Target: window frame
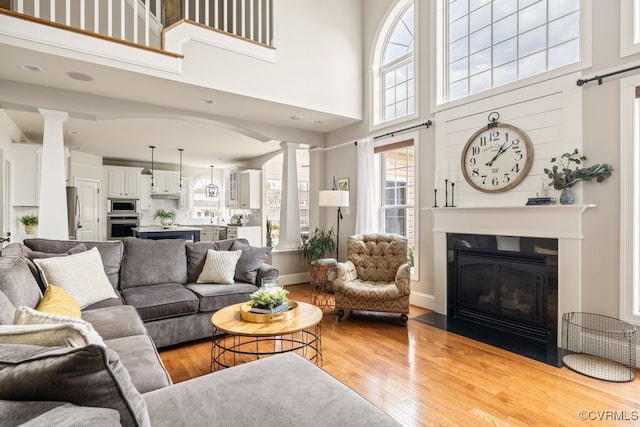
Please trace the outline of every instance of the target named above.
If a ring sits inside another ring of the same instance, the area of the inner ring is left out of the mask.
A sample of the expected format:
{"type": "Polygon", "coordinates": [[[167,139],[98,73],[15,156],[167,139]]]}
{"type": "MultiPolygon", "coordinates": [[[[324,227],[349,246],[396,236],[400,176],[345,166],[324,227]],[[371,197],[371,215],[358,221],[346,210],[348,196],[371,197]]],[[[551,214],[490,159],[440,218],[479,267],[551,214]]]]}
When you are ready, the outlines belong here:
{"type": "MultiPolygon", "coordinates": [[[[195,193],[195,189],[198,182],[202,180],[211,183],[211,176],[203,174],[192,179],[189,187],[191,206],[189,207],[191,219],[195,219],[199,220],[206,219],[211,219],[211,217],[196,217],[195,212],[197,207],[195,193]]],[[[213,183],[219,187],[219,193],[217,198],[210,199],[218,204],[216,207],[212,207],[212,209],[216,209],[221,212],[223,208],[222,197],[222,189],[220,185],[216,182],[214,177],[213,183]]]]}
{"type": "Polygon", "coordinates": [[[580,58],[578,62],[538,74],[465,97],[454,100],[449,100],[445,98],[447,80],[444,75],[448,72],[447,56],[448,46],[444,45],[448,39],[447,35],[448,27],[445,21],[446,17],[445,2],[441,1],[432,2],[431,13],[435,20],[431,28],[432,33],[431,56],[431,67],[434,71],[431,76],[431,111],[434,113],[505,93],[529,86],[592,67],[592,3],[588,0],[580,0],[580,58]]]}
{"type": "Polygon", "coordinates": [[[640,0],[633,0],[633,2],[627,0],[620,2],[620,56],[621,58],[640,53],[640,0]]]}
{"type": "MultiPolygon", "coordinates": [[[[420,214],[420,172],[418,166],[418,161],[420,152],[419,145],[419,131],[405,132],[400,135],[392,136],[374,144],[374,149],[378,149],[399,143],[408,140],[413,140],[414,160],[414,165],[413,169],[414,177],[414,202],[413,206],[414,226],[413,238],[414,254],[414,267],[411,272],[411,281],[419,281],[420,277],[420,214]]],[[[382,233],[385,229],[384,216],[384,208],[383,204],[386,200],[384,179],[385,173],[384,157],[380,155],[379,162],[378,175],[379,189],[378,226],[382,233]]]]}
{"type": "Polygon", "coordinates": [[[369,118],[370,125],[368,129],[372,131],[410,121],[419,117],[419,83],[420,79],[418,55],[419,49],[419,22],[420,2],[412,0],[399,0],[388,12],[382,22],[374,39],[374,43],[371,55],[371,80],[370,84],[371,90],[369,118]],[[414,112],[410,114],[384,122],[384,93],[385,89],[384,82],[384,71],[405,65],[404,63],[409,63],[408,57],[412,58],[413,63],[414,83],[414,112]],[[388,64],[382,64],[384,52],[394,27],[412,3],[414,10],[414,29],[413,53],[404,55],[388,64]]]}

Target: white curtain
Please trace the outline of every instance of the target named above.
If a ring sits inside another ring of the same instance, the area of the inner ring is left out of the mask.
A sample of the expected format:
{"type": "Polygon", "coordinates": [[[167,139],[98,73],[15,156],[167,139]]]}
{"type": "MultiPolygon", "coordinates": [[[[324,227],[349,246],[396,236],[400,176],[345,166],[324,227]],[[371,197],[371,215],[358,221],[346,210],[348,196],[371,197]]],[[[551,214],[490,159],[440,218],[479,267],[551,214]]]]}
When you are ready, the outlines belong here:
{"type": "Polygon", "coordinates": [[[379,181],[377,177],[374,150],[374,142],[372,138],[366,138],[357,142],[357,180],[358,186],[357,193],[357,199],[356,226],[355,230],[356,234],[378,232],[379,202],[379,181]]]}

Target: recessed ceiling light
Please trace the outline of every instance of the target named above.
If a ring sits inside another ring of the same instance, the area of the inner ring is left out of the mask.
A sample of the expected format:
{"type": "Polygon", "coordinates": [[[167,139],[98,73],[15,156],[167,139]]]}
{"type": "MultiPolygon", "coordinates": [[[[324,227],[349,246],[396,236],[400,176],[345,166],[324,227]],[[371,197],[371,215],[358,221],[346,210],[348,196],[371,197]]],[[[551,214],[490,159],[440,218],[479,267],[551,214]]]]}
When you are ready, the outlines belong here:
{"type": "Polygon", "coordinates": [[[316,124],[320,124],[324,122],[321,120],[313,120],[312,123],[316,124]]]}
{"type": "Polygon", "coordinates": [[[208,98],[205,98],[200,101],[201,103],[206,104],[212,105],[216,104],[216,101],[208,98]]]}
{"type": "Polygon", "coordinates": [[[43,68],[35,65],[29,64],[21,64],[20,67],[27,71],[34,72],[43,72],[44,70],[43,68]]]}
{"type": "Polygon", "coordinates": [[[304,118],[304,116],[300,115],[294,115],[289,117],[291,118],[289,119],[296,120],[303,120],[304,118]]]}
{"type": "Polygon", "coordinates": [[[66,129],[65,134],[74,135],[78,135],[79,133],[78,131],[74,130],[67,130],[66,129]]]}
{"type": "Polygon", "coordinates": [[[91,81],[94,79],[91,76],[83,73],[77,72],[67,72],[66,75],[71,78],[76,80],[83,81],[91,81]]]}

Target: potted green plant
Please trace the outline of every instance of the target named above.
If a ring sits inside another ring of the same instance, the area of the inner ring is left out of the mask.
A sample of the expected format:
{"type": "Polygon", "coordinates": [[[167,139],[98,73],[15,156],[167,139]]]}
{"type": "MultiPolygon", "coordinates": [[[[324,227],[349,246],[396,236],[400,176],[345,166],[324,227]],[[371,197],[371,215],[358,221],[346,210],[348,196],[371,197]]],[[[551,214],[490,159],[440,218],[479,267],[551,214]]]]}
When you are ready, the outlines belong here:
{"type": "Polygon", "coordinates": [[[34,215],[25,215],[21,217],[20,216],[19,221],[25,226],[25,230],[26,234],[35,234],[37,230],[38,222],[38,217],[34,215]]]}
{"type": "Polygon", "coordinates": [[[334,239],[333,228],[327,231],[317,228],[311,233],[310,233],[308,238],[304,239],[298,249],[301,257],[308,263],[333,255],[336,248],[336,243],[334,239]]]}
{"type": "Polygon", "coordinates": [[[595,179],[598,183],[603,182],[606,178],[610,177],[613,169],[611,165],[598,163],[588,167],[580,167],[587,158],[579,153],[578,148],[572,152],[563,154],[559,157],[553,157],[550,162],[555,163],[551,169],[545,167],[544,171],[551,180],[549,184],[557,190],[561,190],[560,201],[561,204],[573,204],[575,200],[571,187],[582,181],[590,181],[595,179]]]}
{"type": "Polygon", "coordinates": [[[164,228],[168,228],[176,219],[176,213],[172,210],[157,209],[153,215],[153,219],[159,219],[161,224],[164,228]]]}

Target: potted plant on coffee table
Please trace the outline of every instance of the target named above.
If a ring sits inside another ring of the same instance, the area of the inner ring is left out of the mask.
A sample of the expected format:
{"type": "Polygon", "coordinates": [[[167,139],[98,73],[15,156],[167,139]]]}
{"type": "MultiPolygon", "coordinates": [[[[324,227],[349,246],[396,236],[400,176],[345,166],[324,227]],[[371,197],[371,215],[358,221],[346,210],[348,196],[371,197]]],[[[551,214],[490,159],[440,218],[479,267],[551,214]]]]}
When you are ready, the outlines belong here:
{"type": "Polygon", "coordinates": [[[153,219],[159,219],[161,224],[163,228],[169,228],[176,218],[176,213],[172,210],[157,209],[153,215],[153,219]]]}
{"type": "Polygon", "coordinates": [[[35,234],[37,230],[38,222],[38,217],[34,215],[25,215],[21,217],[20,216],[19,221],[25,226],[25,230],[26,234],[35,234]]]}

